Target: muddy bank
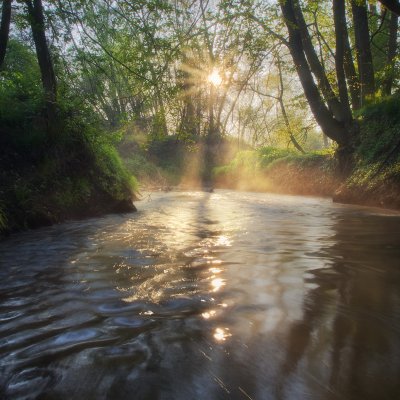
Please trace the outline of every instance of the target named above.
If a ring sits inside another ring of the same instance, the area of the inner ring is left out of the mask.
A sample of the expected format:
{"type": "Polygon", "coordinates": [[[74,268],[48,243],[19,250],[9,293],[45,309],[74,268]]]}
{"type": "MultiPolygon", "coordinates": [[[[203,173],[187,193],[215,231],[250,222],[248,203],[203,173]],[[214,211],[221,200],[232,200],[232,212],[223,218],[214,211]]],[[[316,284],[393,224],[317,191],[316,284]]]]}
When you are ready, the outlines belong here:
{"type": "Polygon", "coordinates": [[[374,206],[391,209],[400,210],[400,182],[393,180],[388,180],[390,181],[383,182],[378,185],[369,186],[365,185],[357,186],[348,181],[343,184],[334,192],[332,197],[334,202],[361,205],[374,206]]]}
{"type": "Polygon", "coordinates": [[[373,179],[361,178],[365,171],[357,169],[344,181],[336,174],[332,159],[310,165],[283,159],[265,170],[253,174],[221,176],[216,177],[216,188],[226,188],[245,191],[268,192],[297,195],[306,195],[331,197],[335,203],[354,204],[379,207],[400,210],[400,180],[397,174],[388,175],[387,171],[376,173],[373,179]]]}

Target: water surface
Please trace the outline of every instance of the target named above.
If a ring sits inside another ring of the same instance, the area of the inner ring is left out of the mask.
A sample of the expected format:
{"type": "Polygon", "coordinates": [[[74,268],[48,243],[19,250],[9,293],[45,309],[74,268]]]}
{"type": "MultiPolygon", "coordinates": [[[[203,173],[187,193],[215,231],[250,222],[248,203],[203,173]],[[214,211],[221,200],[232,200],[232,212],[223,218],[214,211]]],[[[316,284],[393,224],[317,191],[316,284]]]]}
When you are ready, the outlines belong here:
{"type": "Polygon", "coordinates": [[[400,218],[398,214],[366,208],[333,204],[327,199],[222,191],[214,193],[187,192],[150,195],[138,204],[139,212],[68,223],[15,235],[0,243],[0,399],[73,399],[77,400],[148,399],[400,399],[400,218]]]}

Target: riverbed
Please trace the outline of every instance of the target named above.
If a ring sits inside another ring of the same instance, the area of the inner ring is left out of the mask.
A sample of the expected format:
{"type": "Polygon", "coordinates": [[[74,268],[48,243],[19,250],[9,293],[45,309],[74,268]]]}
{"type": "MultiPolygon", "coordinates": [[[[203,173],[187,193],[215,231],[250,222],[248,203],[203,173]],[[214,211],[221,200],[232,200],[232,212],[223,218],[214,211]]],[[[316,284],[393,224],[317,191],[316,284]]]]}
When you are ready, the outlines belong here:
{"type": "Polygon", "coordinates": [[[0,398],[13,400],[42,399],[106,400],[133,399],[189,400],[194,399],[398,399],[400,395],[400,218],[398,213],[370,208],[333,204],[330,199],[220,190],[213,193],[195,192],[147,193],[137,205],[139,212],[71,222],[14,235],[0,243],[0,398]]]}

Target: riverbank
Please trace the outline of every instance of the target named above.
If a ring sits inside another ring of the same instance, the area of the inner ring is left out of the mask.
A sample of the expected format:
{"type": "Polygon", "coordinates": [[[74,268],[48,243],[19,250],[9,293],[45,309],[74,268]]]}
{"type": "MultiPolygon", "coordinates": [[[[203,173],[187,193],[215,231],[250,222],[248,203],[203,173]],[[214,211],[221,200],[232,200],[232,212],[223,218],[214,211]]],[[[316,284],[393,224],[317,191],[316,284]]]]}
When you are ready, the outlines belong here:
{"type": "Polygon", "coordinates": [[[132,201],[137,198],[135,194],[136,183],[115,164],[104,154],[100,155],[105,157],[102,161],[91,158],[95,155],[86,149],[79,152],[85,159],[79,157],[68,160],[64,158],[56,158],[52,155],[46,156],[38,162],[23,162],[18,155],[13,155],[13,164],[17,163],[18,167],[14,169],[2,168],[0,175],[2,183],[0,190],[0,237],[16,231],[50,225],[73,219],[79,219],[97,216],[104,214],[137,211],[132,201]],[[102,162],[107,165],[98,164],[102,162]]]}
{"type": "Polygon", "coordinates": [[[344,178],[339,172],[334,149],[301,154],[292,150],[285,150],[268,147],[257,150],[240,152],[229,164],[215,168],[214,174],[217,187],[242,190],[261,191],[290,194],[326,196],[332,197],[335,202],[382,207],[400,210],[400,141],[399,137],[400,125],[399,100],[397,96],[364,108],[358,117],[358,121],[360,125],[360,134],[354,154],[354,167],[350,174],[344,178]]]}
{"type": "Polygon", "coordinates": [[[356,150],[355,157],[355,168],[351,174],[334,193],[334,201],[383,207],[387,208],[400,209],[400,112],[400,99],[398,95],[381,102],[365,108],[360,118],[361,129],[360,138],[360,143],[356,150]]]}
{"type": "Polygon", "coordinates": [[[233,171],[220,173],[217,169],[216,178],[216,187],[238,190],[298,195],[306,195],[332,197],[333,202],[371,206],[400,210],[400,176],[397,165],[390,164],[386,167],[380,167],[379,164],[367,166],[357,166],[349,177],[343,181],[336,172],[334,156],[313,154],[310,155],[279,158],[267,167],[252,173],[242,170],[240,174],[233,171]]]}
{"type": "Polygon", "coordinates": [[[214,174],[216,187],[250,191],[279,193],[283,194],[327,196],[331,196],[339,183],[334,171],[334,160],[331,154],[314,153],[303,155],[298,155],[292,151],[280,150],[273,148],[264,148],[260,151],[247,151],[239,154],[233,162],[226,166],[216,168],[214,174]]]}
{"type": "MultiPolygon", "coordinates": [[[[135,142],[119,147],[120,156],[115,149],[116,138],[95,128],[96,124],[83,123],[80,113],[72,116],[64,111],[59,118],[64,119],[58,137],[50,139],[45,135],[46,130],[39,112],[33,120],[19,116],[18,123],[13,125],[3,116],[0,132],[0,145],[3,150],[0,159],[0,235],[20,230],[58,223],[70,219],[80,219],[115,212],[128,212],[137,210],[132,202],[140,188],[132,174],[139,176],[143,190],[202,189],[200,176],[202,151],[193,151],[194,143],[186,147],[174,137],[167,138],[145,150],[135,142]],[[29,121],[31,129],[26,129],[29,121]]],[[[354,156],[354,170],[345,180],[339,175],[334,149],[300,154],[293,150],[266,147],[256,150],[243,150],[232,157],[232,147],[227,141],[224,145],[226,152],[231,154],[230,161],[213,170],[214,187],[248,191],[332,197],[335,202],[348,203],[400,210],[400,154],[398,100],[394,98],[366,108],[360,118],[360,140],[354,156]]]]}
{"type": "Polygon", "coordinates": [[[0,236],[13,232],[36,227],[50,225],[71,219],[79,219],[114,212],[136,211],[133,201],[138,187],[135,179],[125,168],[115,148],[111,134],[103,132],[96,121],[88,121],[91,113],[78,110],[74,107],[59,108],[59,129],[56,135],[49,135],[46,122],[39,104],[34,114],[22,111],[16,116],[0,113],[0,147],[2,151],[0,155],[0,236]]]}

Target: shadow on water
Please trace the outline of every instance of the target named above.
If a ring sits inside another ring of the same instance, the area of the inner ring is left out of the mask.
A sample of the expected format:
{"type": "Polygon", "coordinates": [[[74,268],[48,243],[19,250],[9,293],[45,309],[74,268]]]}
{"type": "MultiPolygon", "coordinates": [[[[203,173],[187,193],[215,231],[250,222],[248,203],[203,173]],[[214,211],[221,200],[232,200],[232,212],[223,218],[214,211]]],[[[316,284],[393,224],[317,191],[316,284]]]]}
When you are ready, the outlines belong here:
{"type": "Polygon", "coordinates": [[[321,398],[328,399],[344,398],[349,399],[393,399],[400,395],[400,318],[400,272],[399,268],[400,252],[400,219],[371,216],[367,218],[348,215],[338,217],[333,227],[335,233],[332,238],[333,245],[324,250],[333,263],[330,269],[315,270],[306,280],[318,286],[308,292],[303,301],[303,319],[292,324],[287,334],[286,356],[281,368],[276,394],[276,399],[285,399],[288,392],[288,384],[295,374],[308,381],[308,387],[320,386],[321,398]]]}

